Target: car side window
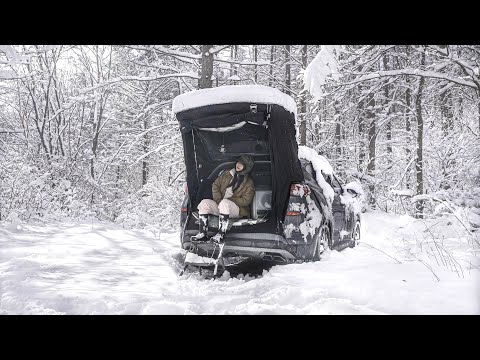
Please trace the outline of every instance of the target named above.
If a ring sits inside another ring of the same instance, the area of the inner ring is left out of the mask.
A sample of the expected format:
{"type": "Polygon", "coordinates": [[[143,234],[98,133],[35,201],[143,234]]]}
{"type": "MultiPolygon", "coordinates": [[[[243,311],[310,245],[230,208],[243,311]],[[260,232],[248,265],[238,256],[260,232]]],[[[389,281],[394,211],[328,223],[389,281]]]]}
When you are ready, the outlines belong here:
{"type": "Polygon", "coordinates": [[[342,192],[342,187],[340,183],[337,178],[333,175],[332,178],[332,186],[335,192],[339,194],[343,193],[342,192]]]}
{"type": "Polygon", "coordinates": [[[312,166],[311,163],[307,163],[305,168],[307,172],[311,175],[312,178],[315,178],[315,171],[314,171],[312,166]]]}
{"type": "Polygon", "coordinates": [[[311,181],[314,180],[315,180],[315,176],[314,171],[310,163],[307,163],[304,168],[305,170],[304,174],[307,179],[311,181]]]}
{"type": "Polygon", "coordinates": [[[333,188],[331,176],[330,175],[326,175],[326,174],[322,172],[322,174],[326,182],[333,188]]]}

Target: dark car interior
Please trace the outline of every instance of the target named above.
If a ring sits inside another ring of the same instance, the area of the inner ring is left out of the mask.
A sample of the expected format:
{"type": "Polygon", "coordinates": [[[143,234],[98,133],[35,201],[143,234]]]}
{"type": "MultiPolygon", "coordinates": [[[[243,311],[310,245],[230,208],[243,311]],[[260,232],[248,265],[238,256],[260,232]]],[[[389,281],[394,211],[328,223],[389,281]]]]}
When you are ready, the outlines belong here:
{"type": "Polygon", "coordinates": [[[197,132],[199,139],[212,161],[226,161],[244,154],[249,154],[255,157],[256,160],[269,160],[269,150],[267,130],[261,126],[247,123],[240,128],[230,131],[209,131],[205,130],[197,132]]]}
{"type": "Polygon", "coordinates": [[[218,164],[200,186],[198,199],[205,198],[212,198],[211,190],[211,186],[215,179],[225,171],[229,170],[235,166],[235,159],[241,155],[246,154],[250,155],[254,160],[254,166],[250,174],[255,186],[255,195],[251,206],[251,212],[250,219],[254,220],[259,219],[267,219],[271,209],[272,187],[272,173],[269,150],[268,137],[268,132],[265,127],[248,123],[246,123],[233,130],[229,131],[209,131],[205,129],[198,131],[198,139],[210,159],[211,163],[218,164]]]}

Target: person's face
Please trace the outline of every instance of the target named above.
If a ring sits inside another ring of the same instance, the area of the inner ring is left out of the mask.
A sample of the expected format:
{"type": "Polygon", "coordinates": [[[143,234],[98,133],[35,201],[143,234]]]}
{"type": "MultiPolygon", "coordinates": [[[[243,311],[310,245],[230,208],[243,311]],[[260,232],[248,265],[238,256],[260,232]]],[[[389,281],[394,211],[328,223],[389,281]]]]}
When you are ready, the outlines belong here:
{"type": "Polygon", "coordinates": [[[239,172],[243,171],[244,169],[244,165],[242,163],[238,162],[236,164],[236,171],[239,172]]]}

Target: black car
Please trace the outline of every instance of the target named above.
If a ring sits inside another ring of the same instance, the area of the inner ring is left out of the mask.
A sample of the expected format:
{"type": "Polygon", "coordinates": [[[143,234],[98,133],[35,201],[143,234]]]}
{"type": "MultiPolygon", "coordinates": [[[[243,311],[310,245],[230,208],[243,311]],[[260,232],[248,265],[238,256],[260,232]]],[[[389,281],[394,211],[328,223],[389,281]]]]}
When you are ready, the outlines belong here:
{"type": "MultiPolygon", "coordinates": [[[[179,122],[182,135],[186,173],[186,192],[181,208],[181,247],[188,250],[191,245],[190,238],[199,232],[197,205],[203,198],[212,198],[211,189],[213,181],[224,171],[233,168],[238,155],[249,154],[254,160],[254,167],[250,174],[255,184],[255,193],[249,218],[229,219],[229,230],[225,236],[224,258],[233,257],[251,257],[279,263],[318,260],[326,248],[341,249],[347,246],[353,247],[360,238],[360,216],[354,203],[358,201],[358,194],[352,189],[345,189],[332,171],[324,171],[315,159],[299,158],[299,150],[295,136],[295,124],[296,106],[292,98],[276,89],[258,85],[244,86],[237,85],[200,90],[178,96],[174,101],[173,109],[179,122]]],[[[218,217],[209,214],[209,235],[213,235],[218,230],[218,217]]],[[[214,246],[209,242],[198,245],[199,255],[210,252],[214,246]]]]}

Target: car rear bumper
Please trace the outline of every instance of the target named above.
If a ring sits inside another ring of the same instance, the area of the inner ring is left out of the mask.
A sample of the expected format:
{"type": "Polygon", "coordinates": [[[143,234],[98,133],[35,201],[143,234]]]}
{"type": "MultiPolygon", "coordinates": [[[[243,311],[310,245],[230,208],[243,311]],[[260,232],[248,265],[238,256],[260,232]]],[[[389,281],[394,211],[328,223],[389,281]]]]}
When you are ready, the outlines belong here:
{"type": "MultiPolygon", "coordinates": [[[[225,256],[243,256],[257,258],[270,261],[281,262],[291,262],[297,259],[293,254],[287,250],[288,246],[284,237],[281,235],[266,233],[227,233],[224,238],[225,243],[224,252],[225,256]]],[[[191,245],[190,238],[199,232],[195,230],[186,230],[183,238],[182,247],[187,250],[191,245]]],[[[213,251],[215,245],[209,242],[198,244],[198,248],[204,251],[213,251]]]]}

